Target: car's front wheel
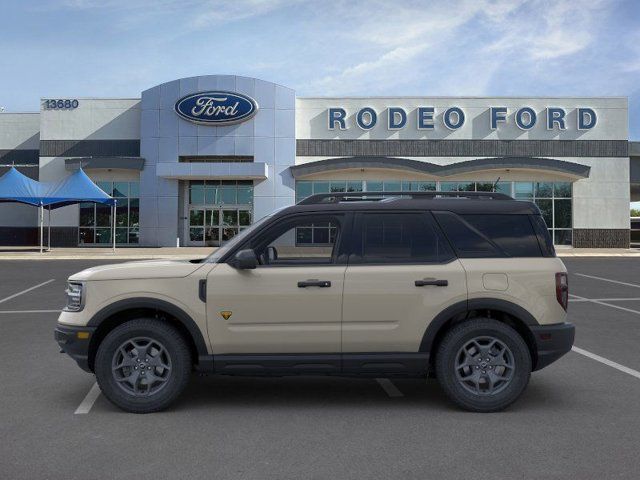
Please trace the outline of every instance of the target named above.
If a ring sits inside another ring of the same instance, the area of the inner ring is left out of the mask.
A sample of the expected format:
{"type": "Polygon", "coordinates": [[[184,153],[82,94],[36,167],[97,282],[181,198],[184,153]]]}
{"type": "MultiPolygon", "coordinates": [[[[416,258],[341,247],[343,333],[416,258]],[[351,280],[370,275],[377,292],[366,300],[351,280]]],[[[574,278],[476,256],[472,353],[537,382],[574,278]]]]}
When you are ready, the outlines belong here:
{"type": "Polygon", "coordinates": [[[105,397],[118,407],[126,411],[136,413],[148,413],[162,410],[171,404],[186,387],[191,373],[191,358],[187,343],[178,330],[163,321],[152,319],[135,319],[118,326],[104,338],[98,349],[95,361],[95,372],[98,383],[105,397]]]}
{"type": "Polygon", "coordinates": [[[456,325],[446,333],[436,353],[436,374],[439,382],[448,397],[464,409],[479,412],[490,412],[504,409],[516,400],[524,391],[529,381],[532,365],[530,352],[525,342],[515,329],[494,319],[476,318],[456,325]]]}

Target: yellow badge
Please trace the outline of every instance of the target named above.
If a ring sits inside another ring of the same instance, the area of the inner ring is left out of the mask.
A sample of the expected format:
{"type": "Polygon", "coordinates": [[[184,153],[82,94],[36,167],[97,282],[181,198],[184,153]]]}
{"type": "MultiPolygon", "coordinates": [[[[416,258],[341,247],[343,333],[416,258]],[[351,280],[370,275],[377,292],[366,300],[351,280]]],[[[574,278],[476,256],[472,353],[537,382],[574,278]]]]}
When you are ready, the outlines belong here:
{"type": "Polygon", "coordinates": [[[232,313],[231,311],[221,311],[220,314],[225,320],[227,320],[231,317],[232,313]]]}

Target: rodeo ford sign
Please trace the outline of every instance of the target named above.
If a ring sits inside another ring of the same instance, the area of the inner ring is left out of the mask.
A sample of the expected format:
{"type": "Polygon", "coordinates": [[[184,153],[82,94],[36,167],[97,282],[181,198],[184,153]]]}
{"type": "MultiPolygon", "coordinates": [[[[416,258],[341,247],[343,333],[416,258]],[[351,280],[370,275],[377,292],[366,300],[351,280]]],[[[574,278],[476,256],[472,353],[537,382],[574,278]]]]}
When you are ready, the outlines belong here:
{"type": "Polygon", "coordinates": [[[248,96],[238,93],[223,91],[206,91],[188,95],[178,100],[175,105],[175,110],[178,115],[184,119],[195,123],[220,126],[238,123],[248,120],[254,116],[258,110],[258,106],[255,100],[248,96]]]}
{"type": "MultiPolygon", "coordinates": [[[[465,124],[466,118],[464,108],[453,106],[438,111],[433,107],[424,106],[416,108],[411,120],[406,109],[399,107],[389,107],[380,112],[371,107],[364,107],[348,115],[346,109],[339,107],[327,108],[329,130],[345,130],[349,128],[349,116],[353,115],[356,126],[363,130],[370,130],[378,124],[381,116],[387,116],[383,120],[388,130],[400,130],[406,127],[410,122],[419,130],[427,130],[434,129],[436,121],[441,122],[448,130],[457,130],[465,124]]],[[[488,125],[491,130],[497,130],[500,124],[504,124],[512,120],[520,130],[530,130],[539,122],[544,122],[548,130],[566,130],[568,126],[567,109],[558,107],[548,107],[541,111],[537,111],[530,107],[524,106],[517,109],[509,109],[503,106],[489,107],[488,125]],[[513,116],[509,121],[508,113],[513,116]]],[[[597,113],[591,108],[584,107],[576,109],[576,123],[575,128],[579,130],[590,130],[597,124],[597,113]]]]}

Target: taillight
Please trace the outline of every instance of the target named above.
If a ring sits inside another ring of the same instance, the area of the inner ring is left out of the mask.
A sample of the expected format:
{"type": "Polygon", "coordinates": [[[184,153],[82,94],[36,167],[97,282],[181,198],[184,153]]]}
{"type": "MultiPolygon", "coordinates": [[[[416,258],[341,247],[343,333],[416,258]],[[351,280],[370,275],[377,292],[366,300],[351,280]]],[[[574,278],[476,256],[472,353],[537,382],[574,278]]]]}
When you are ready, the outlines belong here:
{"type": "Polygon", "coordinates": [[[556,292],[556,297],[558,302],[562,307],[566,311],[568,307],[568,298],[569,294],[568,285],[568,274],[565,272],[560,272],[555,274],[556,292]]]}

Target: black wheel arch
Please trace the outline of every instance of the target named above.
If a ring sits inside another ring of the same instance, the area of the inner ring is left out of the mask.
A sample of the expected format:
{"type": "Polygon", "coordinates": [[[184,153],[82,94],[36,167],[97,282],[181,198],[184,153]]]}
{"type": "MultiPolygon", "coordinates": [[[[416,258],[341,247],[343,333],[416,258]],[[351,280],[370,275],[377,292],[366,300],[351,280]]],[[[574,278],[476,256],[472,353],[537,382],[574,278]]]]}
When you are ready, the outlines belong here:
{"type": "Polygon", "coordinates": [[[201,330],[190,315],[179,307],[167,301],[155,298],[145,298],[139,297],[119,300],[97,312],[86,325],[97,328],[89,344],[88,361],[90,370],[94,371],[94,360],[99,345],[103,338],[114,328],[128,320],[148,316],[164,319],[178,329],[183,335],[189,344],[194,364],[198,363],[199,359],[208,357],[207,346],[201,330]]]}
{"type": "Polygon", "coordinates": [[[461,321],[475,317],[493,318],[509,325],[521,335],[529,348],[534,367],[537,361],[537,350],[534,336],[530,327],[540,325],[532,314],[521,306],[506,300],[490,298],[478,298],[458,302],[446,308],[433,318],[423,336],[420,346],[420,352],[429,353],[431,364],[435,358],[435,352],[440,341],[451,327],[461,321]]]}

